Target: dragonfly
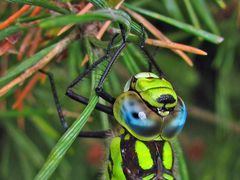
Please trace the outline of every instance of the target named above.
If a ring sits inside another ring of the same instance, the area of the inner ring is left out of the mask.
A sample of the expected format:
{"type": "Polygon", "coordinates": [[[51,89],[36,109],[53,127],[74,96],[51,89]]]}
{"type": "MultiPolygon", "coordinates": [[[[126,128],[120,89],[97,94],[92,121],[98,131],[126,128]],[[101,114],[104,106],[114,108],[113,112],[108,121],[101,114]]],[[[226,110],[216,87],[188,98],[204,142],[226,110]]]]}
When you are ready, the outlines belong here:
{"type": "MultiPolygon", "coordinates": [[[[144,29],[142,26],[142,35],[139,47],[145,54],[149,63],[149,72],[140,72],[129,78],[124,87],[123,92],[116,97],[112,96],[104,90],[103,85],[114,63],[127,44],[125,31],[122,25],[120,25],[122,43],[112,54],[111,51],[114,41],[119,34],[114,35],[109,44],[105,54],[91,65],[75,79],[71,83],[67,88],[66,95],[72,99],[83,104],[88,105],[89,99],[74,91],[74,87],[85,77],[100,66],[100,64],[107,61],[107,65],[103,72],[95,89],[96,94],[110,104],[110,106],[104,104],[98,103],[95,108],[100,111],[106,113],[114,118],[118,123],[120,127],[116,133],[113,129],[98,131],[81,131],[78,137],[95,138],[103,138],[109,140],[108,155],[106,159],[104,174],[102,179],[115,180],[172,180],[177,178],[174,172],[175,162],[174,152],[171,143],[171,139],[177,136],[183,128],[187,117],[187,110],[183,100],[178,96],[171,83],[165,77],[155,60],[145,47],[144,43],[145,37],[144,29]],[[157,73],[152,72],[153,66],[157,73]]],[[[41,70],[41,72],[46,74],[49,78],[53,96],[61,124],[64,129],[68,129],[68,125],[63,114],[52,73],[41,70]]]]}

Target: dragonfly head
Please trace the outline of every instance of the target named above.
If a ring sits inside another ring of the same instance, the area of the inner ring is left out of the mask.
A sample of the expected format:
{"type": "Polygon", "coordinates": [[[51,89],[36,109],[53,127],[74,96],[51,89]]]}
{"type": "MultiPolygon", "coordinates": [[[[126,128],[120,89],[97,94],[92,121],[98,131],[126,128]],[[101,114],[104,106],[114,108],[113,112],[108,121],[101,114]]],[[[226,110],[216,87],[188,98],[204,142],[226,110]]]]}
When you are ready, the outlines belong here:
{"type": "Polygon", "coordinates": [[[113,107],[114,115],[118,122],[132,134],[132,135],[141,140],[145,140],[147,141],[159,139],[169,139],[176,136],[180,132],[184,125],[186,118],[186,108],[183,101],[176,94],[171,84],[166,80],[152,73],[144,72],[145,73],[140,73],[134,76],[129,79],[125,86],[124,91],[117,99],[113,107]]]}

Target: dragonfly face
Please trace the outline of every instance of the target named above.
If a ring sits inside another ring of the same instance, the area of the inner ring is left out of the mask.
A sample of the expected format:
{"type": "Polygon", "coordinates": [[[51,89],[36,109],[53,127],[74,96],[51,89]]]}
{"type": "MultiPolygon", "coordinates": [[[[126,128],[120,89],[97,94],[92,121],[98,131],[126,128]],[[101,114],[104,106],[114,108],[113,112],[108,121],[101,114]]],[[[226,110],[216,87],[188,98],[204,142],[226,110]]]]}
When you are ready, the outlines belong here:
{"type": "Polygon", "coordinates": [[[120,95],[116,100],[113,107],[114,117],[115,115],[116,120],[134,136],[138,139],[146,141],[150,141],[162,139],[169,139],[175,136],[180,132],[184,125],[186,118],[186,108],[181,98],[177,97],[176,93],[173,89],[172,85],[166,80],[152,73],[139,73],[131,78],[126,84],[124,90],[125,92],[120,95]]]}

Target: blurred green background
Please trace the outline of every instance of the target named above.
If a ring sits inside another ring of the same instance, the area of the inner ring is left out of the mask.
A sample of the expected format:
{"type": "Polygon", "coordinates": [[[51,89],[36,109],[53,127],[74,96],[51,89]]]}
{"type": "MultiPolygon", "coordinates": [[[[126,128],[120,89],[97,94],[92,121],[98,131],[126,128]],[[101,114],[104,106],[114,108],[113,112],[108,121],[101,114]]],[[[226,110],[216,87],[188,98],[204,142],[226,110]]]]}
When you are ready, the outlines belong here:
{"type": "MultiPolygon", "coordinates": [[[[240,4],[239,0],[186,0],[182,1],[172,0],[147,0],[135,1],[124,1],[133,7],[154,12],[203,30],[224,38],[224,42],[209,42],[203,37],[194,35],[185,30],[172,25],[143,13],[142,15],[159,29],[172,41],[181,43],[199,48],[207,52],[208,56],[200,56],[189,54],[194,64],[193,68],[186,64],[178,55],[167,49],[148,46],[149,49],[168,79],[173,85],[178,94],[186,103],[188,110],[188,118],[184,130],[178,137],[186,162],[189,179],[210,180],[214,179],[223,180],[240,180],[240,125],[239,121],[240,113],[240,80],[240,4]]],[[[11,108],[18,98],[16,91],[22,91],[29,82],[31,77],[21,85],[13,88],[0,99],[0,179],[32,179],[41,168],[50,152],[63,133],[58,118],[48,80],[38,81],[34,87],[23,100],[22,108],[18,110],[11,108]]],[[[86,52],[90,56],[90,60],[95,60],[103,54],[104,50],[88,39],[83,32],[80,38],[70,43],[66,50],[62,51],[46,68],[54,74],[58,92],[67,120],[70,124],[79,117],[85,106],[74,102],[65,95],[66,88],[75,77],[86,69],[88,65],[80,66],[86,52]]],[[[102,140],[77,138],[50,179],[96,179],[101,177],[106,142],[102,140]]],[[[122,92],[125,83],[132,74],[147,70],[147,64],[145,58],[138,48],[130,42],[114,66],[106,83],[105,89],[115,96],[122,92]]],[[[0,73],[2,78],[22,63],[16,59],[20,49],[24,44],[23,39],[38,26],[33,25],[23,31],[11,49],[1,55],[0,60],[0,73]]],[[[116,126],[114,120],[107,121],[108,117],[104,114],[94,110],[83,130],[98,130],[116,126]]],[[[25,1],[0,1],[0,21],[3,21],[19,9],[25,1]]],[[[95,71],[93,76],[89,76],[74,89],[89,98],[92,85],[105,67],[101,65],[100,70],[95,71]]],[[[42,41],[35,53],[49,46],[55,41],[62,40],[55,37],[59,28],[41,29],[42,41]]],[[[83,1],[72,1],[51,1],[54,5],[67,9],[72,6],[76,9],[83,7],[87,2],[83,1]]],[[[49,16],[56,16],[55,12],[45,7],[37,17],[42,21],[49,16]]],[[[33,19],[27,19],[29,14],[26,13],[15,22],[17,26],[36,21],[33,19]]],[[[91,25],[98,28],[99,24],[94,22],[80,25],[80,29],[84,31],[91,25]]],[[[1,40],[0,47],[4,48],[3,43],[7,38],[6,31],[1,30],[0,35],[1,40]]],[[[114,35],[109,30],[103,38],[106,42],[114,35]]],[[[28,59],[28,54],[24,53],[23,62],[28,59]]],[[[0,80],[0,86],[4,88],[5,82],[0,80]]],[[[119,28],[116,25],[110,28],[119,28]]],[[[112,1],[107,2],[111,6],[112,1]]],[[[153,37],[148,31],[149,37],[153,37]]],[[[178,152],[175,157],[178,159],[178,152]]]]}

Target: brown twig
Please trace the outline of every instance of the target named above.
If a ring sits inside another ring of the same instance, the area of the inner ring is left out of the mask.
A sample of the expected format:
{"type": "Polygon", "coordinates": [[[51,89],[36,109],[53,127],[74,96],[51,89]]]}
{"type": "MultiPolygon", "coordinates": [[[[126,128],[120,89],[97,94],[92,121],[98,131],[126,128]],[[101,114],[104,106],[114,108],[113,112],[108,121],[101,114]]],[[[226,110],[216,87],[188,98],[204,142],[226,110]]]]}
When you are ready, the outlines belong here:
{"type": "Polygon", "coordinates": [[[207,55],[207,53],[206,52],[194,47],[178,43],[164,41],[152,39],[150,39],[149,38],[145,40],[145,43],[149,45],[161,47],[172,49],[185,51],[188,52],[200,55],[207,55]]]}
{"type": "Polygon", "coordinates": [[[24,98],[25,98],[34,87],[40,78],[42,78],[42,74],[38,73],[40,74],[35,74],[28,83],[22,91],[18,93],[20,94],[17,95],[17,98],[15,102],[12,106],[13,109],[17,109],[22,106],[24,98]]]}
{"type": "MultiPolygon", "coordinates": [[[[148,29],[155,37],[159,39],[167,42],[171,42],[171,40],[169,39],[160,31],[152,24],[149,21],[139,14],[125,7],[121,7],[126,11],[139,22],[143,24],[146,29],[148,29]]],[[[192,60],[183,52],[179,50],[174,50],[173,48],[172,52],[173,51],[185,60],[185,62],[191,66],[193,66],[192,60]]]]}
{"type": "MultiPolygon", "coordinates": [[[[208,123],[215,124],[216,124],[220,123],[219,119],[220,119],[217,115],[207,110],[205,110],[201,108],[195,106],[192,106],[188,107],[188,114],[193,117],[197,119],[208,123]]],[[[226,122],[226,127],[237,133],[240,133],[240,124],[235,122],[231,120],[231,121],[229,120],[227,124],[226,122]]]]}
{"type": "Polygon", "coordinates": [[[11,49],[13,48],[13,46],[9,41],[5,40],[1,42],[0,43],[0,56],[1,56],[7,52],[11,49]]]}
{"type": "MultiPolygon", "coordinates": [[[[32,41],[31,40],[32,37],[36,30],[37,29],[34,29],[32,30],[28,33],[27,34],[24,38],[20,47],[20,49],[18,53],[17,57],[19,61],[22,60],[24,54],[26,50],[29,46],[31,44],[32,44],[32,45],[29,51],[28,52],[28,56],[31,56],[35,51],[39,44],[39,31],[41,30],[37,30],[36,37],[35,35],[35,39],[36,40],[32,41]],[[29,42],[33,42],[31,43],[29,42]]],[[[30,15],[30,17],[31,17],[35,16],[41,12],[42,8],[37,6],[37,7],[34,8],[30,15]]]]}
{"type": "Polygon", "coordinates": [[[38,6],[36,7],[35,7],[30,15],[30,17],[31,17],[35,16],[41,12],[42,8],[38,6]]]}
{"type": "Polygon", "coordinates": [[[237,23],[239,29],[240,27],[240,2],[238,0],[237,7],[237,23]]]}
{"type": "Polygon", "coordinates": [[[12,88],[16,85],[23,82],[24,80],[28,78],[33,74],[40,69],[41,69],[50,62],[53,58],[59,54],[76,38],[77,34],[77,32],[76,31],[72,31],[71,33],[62,40],[56,44],[56,46],[44,57],[37,63],[28,69],[23,73],[16,78],[0,89],[0,97],[4,95],[6,93],[12,88]]]}
{"type": "Polygon", "coordinates": [[[41,29],[37,29],[36,33],[33,40],[31,44],[31,46],[27,54],[28,56],[29,57],[33,55],[36,51],[39,46],[42,39],[42,35],[41,37],[42,33],[41,35],[42,30],[41,29]]]}
{"type": "MultiPolygon", "coordinates": [[[[106,21],[99,31],[97,35],[96,34],[96,38],[100,40],[103,36],[105,32],[106,32],[111,23],[111,20],[107,20],[109,21],[106,21]]],[[[125,0],[120,1],[117,5],[116,5],[114,9],[116,9],[116,10],[120,8],[124,1],[125,0]]]]}
{"type": "Polygon", "coordinates": [[[11,24],[19,17],[23,14],[29,9],[32,7],[29,5],[24,5],[22,8],[12,15],[10,17],[0,24],[0,30],[1,30],[7,27],[11,24]]]}
{"type": "Polygon", "coordinates": [[[70,111],[63,109],[63,115],[66,117],[74,118],[78,118],[80,114],[81,113],[70,111]]]}
{"type": "Polygon", "coordinates": [[[21,44],[17,57],[18,60],[21,61],[27,48],[28,48],[30,44],[29,42],[31,42],[31,39],[33,35],[34,34],[36,29],[31,30],[28,34],[27,32],[27,34],[24,38],[21,44]]]}
{"type": "MultiPolygon", "coordinates": [[[[25,127],[25,121],[24,117],[20,115],[20,116],[17,117],[17,121],[18,127],[20,127],[22,129],[26,128],[25,127]]],[[[21,112],[23,109],[23,102],[21,102],[23,101],[19,102],[18,106],[16,107],[17,111],[21,112]]],[[[17,90],[15,93],[15,97],[17,100],[20,95],[20,90],[17,90]]]]}
{"type": "MultiPolygon", "coordinates": [[[[90,10],[93,6],[91,3],[89,3],[76,15],[80,15],[84,14],[90,10]]],[[[59,36],[71,28],[74,24],[70,24],[65,26],[58,32],[58,36],[59,36]]]]}
{"type": "MultiPolygon", "coordinates": [[[[81,15],[86,13],[87,12],[93,7],[93,4],[89,3],[76,15],[81,15]]],[[[58,36],[59,36],[71,28],[74,24],[70,24],[65,26],[58,32],[58,36]]],[[[83,62],[85,60],[87,56],[85,55],[83,62]]]]}
{"type": "MultiPolygon", "coordinates": [[[[96,38],[100,40],[103,36],[104,34],[107,30],[111,23],[111,21],[109,20],[105,22],[101,28],[96,36],[96,38]]],[[[89,59],[87,54],[86,54],[81,64],[81,66],[85,65],[88,61],[89,59]]],[[[125,0],[121,0],[115,7],[114,9],[116,9],[116,10],[120,8],[124,1],[125,0]]]]}

